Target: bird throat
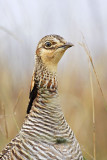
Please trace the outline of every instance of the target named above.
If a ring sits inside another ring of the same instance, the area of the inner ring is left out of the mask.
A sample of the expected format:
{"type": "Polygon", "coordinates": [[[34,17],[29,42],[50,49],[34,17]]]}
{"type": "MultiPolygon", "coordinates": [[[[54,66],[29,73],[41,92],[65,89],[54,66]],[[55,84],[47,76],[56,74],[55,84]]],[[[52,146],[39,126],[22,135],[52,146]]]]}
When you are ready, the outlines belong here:
{"type": "Polygon", "coordinates": [[[57,105],[59,105],[59,100],[58,89],[57,76],[55,71],[50,71],[50,69],[44,64],[43,63],[41,60],[42,59],[39,59],[36,64],[36,66],[34,72],[34,79],[35,83],[33,84],[37,85],[37,94],[35,99],[33,103],[36,107],[37,104],[39,104],[39,106],[43,106],[43,108],[47,108],[48,110],[48,106],[50,109],[52,106],[56,108],[57,105]],[[36,102],[36,106],[35,104],[36,102]]]}
{"type": "Polygon", "coordinates": [[[51,68],[49,65],[47,66],[43,63],[41,59],[37,61],[36,66],[34,71],[34,75],[35,79],[38,83],[38,89],[42,89],[41,88],[45,90],[47,89],[48,90],[52,90],[50,91],[55,90],[53,91],[57,90],[57,79],[56,70],[52,69],[52,67],[54,68],[54,66],[51,66],[51,68]]]}

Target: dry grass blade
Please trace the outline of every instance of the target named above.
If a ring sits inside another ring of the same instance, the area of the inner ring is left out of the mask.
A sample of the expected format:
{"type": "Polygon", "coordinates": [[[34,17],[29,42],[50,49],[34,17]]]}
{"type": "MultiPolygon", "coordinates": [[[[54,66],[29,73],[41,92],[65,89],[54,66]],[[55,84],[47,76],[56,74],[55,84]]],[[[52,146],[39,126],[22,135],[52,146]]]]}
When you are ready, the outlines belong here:
{"type": "Polygon", "coordinates": [[[1,26],[0,25],[0,30],[2,30],[8,34],[9,35],[13,37],[13,38],[21,43],[22,43],[22,40],[17,37],[17,36],[7,29],[5,27],[1,26]]]}
{"type": "Polygon", "coordinates": [[[89,67],[90,79],[91,90],[92,102],[93,118],[93,159],[96,160],[96,139],[95,124],[95,112],[94,97],[94,92],[93,85],[92,76],[90,62],[91,62],[92,67],[96,77],[97,81],[98,84],[103,97],[104,99],[104,96],[99,82],[95,69],[92,59],[91,54],[90,56],[90,52],[86,44],[86,42],[82,42],[84,43],[80,44],[84,49],[88,56],[88,63],[89,67]]]}
{"type": "Polygon", "coordinates": [[[83,39],[84,41],[81,43],[79,43],[83,48],[85,51],[90,61],[95,75],[99,88],[101,93],[104,100],[104,104],[107,111],[107,103],[104,96],[100,83],[95,69],[92,59],[90,52],[90,50],[89,50],[87,45],[85,41],[85,40],[84,36],[83,39]]]}
{"type": "Polygon", "coordinates": [[[18,132],[20,131],[20,129],[15,118],[14,114],[13,113],[12,117],[15,124],[18,132]]]}
{"type": "Polygon", "coordinates": [[[91,160],[95,159],[94,158],[90,153],[86,151],[86,149],[82,146],[81,145],[82,150],[88,155],[89,158],[90,156],[91,160]]]}
{"type": "Polygon", "coordinates": [[[17,107],[17,105],[22,94],[23,90],[22,88],[19,93],[15,104],[13,109],[13,113],[16,114],[15,112],[17,107]]]}
{"type": "Polygon", "coordinates": [[[92,102],[93,116],[93,154],[94,160],[96,160],[96,138],[95,125],[95,110],[94,99],[94,95],[93,84],[92,77],[91,68],[89,60],[88,61],[90,74],[90,78],[91,90],[92,102]]]}
{"type": "Polygon", "coordinates": [[[21,95],[23,91],[23,89],[21,89],[19,93],[14,107],[12,113],[12,117],[15,124],[17,128],[18,133],[20,131],[19,127],[15,118],[15,113],[16,115],[15,111],[18,103],[21,95]]]}
{"type": "Polygon", "coordinates": [[[2,108],[4,117],[4,121],[5,125],[4,124],[5,128],[5,134],[7,139],[8,137],[8,131],[6,118],[5,109],[4,105],[2,104],[3,107],[2,108]]]}
{"type": "Polygon", "coordinates": [[[4,137],[5,134],[1,126],[0,127],[0,131],[4,137]]]}

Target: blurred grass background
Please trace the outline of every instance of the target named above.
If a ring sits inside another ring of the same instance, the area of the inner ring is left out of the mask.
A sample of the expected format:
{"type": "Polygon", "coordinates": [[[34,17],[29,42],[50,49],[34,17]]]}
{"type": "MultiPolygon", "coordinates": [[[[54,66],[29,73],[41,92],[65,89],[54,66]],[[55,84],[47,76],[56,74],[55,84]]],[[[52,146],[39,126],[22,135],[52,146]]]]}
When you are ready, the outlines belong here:
{"type": "MultiPolygon", "coordinates": [[[[82,34],[84,35],[91,53],[101,86],[106,100],[107,100],[107,49],[106,45],[107,41],[107,23],[106,19],[107,15],[107,4],[106,0],[81,0],[83,1],[75,0],[64,0],[60,1],[54,0],[55,1],[49,0],[46,1],[42,0],[39,1],[35,0],[30,1],[28,0],[16,0],[12,1],[4,0],[6,1],[1,0],[0,3],[0,151],[18,132],[18,128],[20,129],[24,120],[28,103],[29,90],[32,73],[34,65],[34,55],[38,41],[44,36],[48,34],[58,34],[62,36],[67,40],[72,42],[75,46],[67,51],[61,60],[58,67],[59,92],[60,92],[62,107],[67,121],[73,130],[82,148],[83,153],[88,160],[91,160],[93,155],[93,133],[92,110],[92,104],[89,71],[87,56],[82,47],[78,43],[82,41],[82,34]]],[[[96,125],[95,123],[96,135],[96,152],[97,160],[107,160],[107,113],[104,101],[96,81],[95,75],[93,73],[92,76],[94,87],[95,113],[96,125]]]]}

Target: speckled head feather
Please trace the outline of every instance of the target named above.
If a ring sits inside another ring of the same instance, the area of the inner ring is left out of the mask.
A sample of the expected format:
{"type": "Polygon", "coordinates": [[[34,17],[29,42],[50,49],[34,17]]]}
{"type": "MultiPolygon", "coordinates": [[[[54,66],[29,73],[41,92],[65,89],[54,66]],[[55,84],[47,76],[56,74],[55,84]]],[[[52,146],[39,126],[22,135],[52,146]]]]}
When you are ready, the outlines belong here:
{"type": "Polygon", "coordinates": [[[52,34],[54,35],[50,34],[52,35],[48,35],[42,38],[39,42],[37,48],[40,48],[46,41],[50,41],[56,43],[56,44],[59,43],[66,43],[66,42],[63,37],[62,37],[58,35],[52,34]]]}
{"type": "Polygon", "coordinates": [[[73,46],[73,44],[72,43],[68,43],[65,39],[58,35],[48,35],[44,37],[39,41],[36,52],[36,54],[37,57],[41,58],[41,62],[51,70],[51,69],[54,70],[52,69],[57,68],[57,65],[59,61],[63,55],[64,53],[68,48],[73,46]]]}

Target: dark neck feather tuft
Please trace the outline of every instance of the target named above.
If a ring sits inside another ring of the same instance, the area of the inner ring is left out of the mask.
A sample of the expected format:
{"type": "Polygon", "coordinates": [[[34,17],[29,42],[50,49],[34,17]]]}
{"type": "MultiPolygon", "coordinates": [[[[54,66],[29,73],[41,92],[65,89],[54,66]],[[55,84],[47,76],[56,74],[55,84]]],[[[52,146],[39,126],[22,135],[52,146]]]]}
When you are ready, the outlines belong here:
{"type": "Polygon", "coordinates": [[[39,90],[41,89],[45,89],[45,90],[49,91],[50,94],[54,92],[54,93],[57,92],[57,84],[56,73],[50,72],[47,68],[42,62],[40,58],[36,57],[38,58],[36,62],[36,66],[34,72],[32,82],[33,80],[32,84],[33,82],[33,86],[30,91],[29,98],[29,102],[27,110],[27,114],[29,114],[32,107],[33,102],[36,98],[39,90]]]}

